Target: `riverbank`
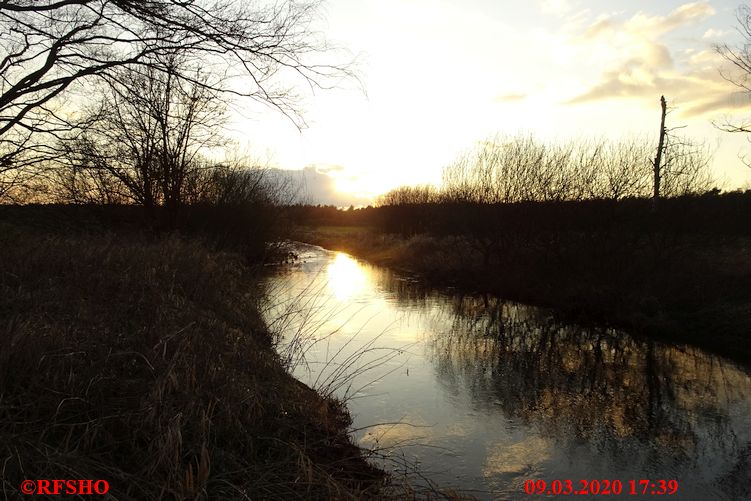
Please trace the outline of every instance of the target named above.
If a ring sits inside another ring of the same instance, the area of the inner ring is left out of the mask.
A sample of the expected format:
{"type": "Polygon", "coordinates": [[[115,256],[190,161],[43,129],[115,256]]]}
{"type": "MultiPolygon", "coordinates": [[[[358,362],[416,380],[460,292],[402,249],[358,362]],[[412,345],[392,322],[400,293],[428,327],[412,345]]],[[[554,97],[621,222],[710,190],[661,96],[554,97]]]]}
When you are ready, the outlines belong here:
{"type": "Polygon", "coordinates": [[[742,237],[711,240],[704,238],[647,237],[635,240],[632,236],[598,240],[586,239],[577,234],[559,237],[554,247],[543,245],[504,249],[503,262],[486,262],[477,246],[464,237],[421,234],[406,236],[380,231],[377,227],[354,225],[350,226],[299,226],[296,233],[296,239],[334,250],[339,250],[376,263],[418,275],[429,284],[453,286],[471,292],[489,292],[508,299],[556,309],[560,315],[581,323],[596,323],[625,328],[634,333],[674,342],[691,344],[731,358],[746,365],[751,363],[751,242],[742,237]]]}
{"type": "Polygon", "coordinates": [[[0,221],[0,390],[2,485],[6,497],[17,497],[22,480],[59,479],[107,480],[110,494],[119,499],[351,499],[376,496],[387,475],[369,464],[347,435],[350,418],[342,403],[319,394],[291,377],[283,367],[258,310],[258,277],[240,256],[176,235],[148,235],[143,232],[84,232],[51,230],[44,224],[22,225],[7,219],[0,221]]]}

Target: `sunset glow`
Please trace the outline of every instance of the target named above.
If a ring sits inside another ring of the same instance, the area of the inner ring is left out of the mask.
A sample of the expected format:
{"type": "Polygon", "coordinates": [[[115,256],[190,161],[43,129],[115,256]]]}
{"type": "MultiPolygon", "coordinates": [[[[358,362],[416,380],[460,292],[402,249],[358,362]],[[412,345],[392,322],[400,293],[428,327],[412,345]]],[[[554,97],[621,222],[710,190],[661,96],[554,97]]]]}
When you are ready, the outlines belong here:
{"type": "Polygon", "coordinates": [[[751,314],[751,5],[721,0],[529,0],[148,0],[0,0],[0,325],[7,326],[0,375],[0,432],[9,444],[2,488],[12,497],[92,494],[67,485],[93,481],[96,493],[119,499],[407,499],[437,497],[486,500],[576,496],[673,496],[690,501],[746,498],[751,489],[751,314]]]}
{"type": "Polygon", "coordinates": [[[659,127],[659,97],[663,93],[674,110],[669,117],[669,126],[687,126],[682,132],[707,143],[715,150],[714,172],[727,189],[747,185],[751,173],[737,157],[749,151],[745,138],[720,132],[711,123],[730,114],[739,117],[750,111],[748,98],[721,77],[722,60],[713,47],[719,43],[738,44],[735,14],[738,4],[729,1],[599,2],[592,0],[546,0],[523,3],[506,1],[472,0],[467,2],[414,0],[407,2],[364,0],[355,1],[333,0],[326,3],[319,29],[336,44],[352,52],[362,85],[350,80],[335,90],[322,90],[306,101],[308,127],[301,132],[271,111],[263,120],[240,120],[235,137],[252,148],[273,152],[273,166],[296,170],[308,166],[338,166],[334,184],[338,191],[370,197],[401,184],[440,183],[441,169],[459,153],[489,135],[526,132],[551,142],[575,138],[616,138],[637,134],[651,139],[659,127]]]}

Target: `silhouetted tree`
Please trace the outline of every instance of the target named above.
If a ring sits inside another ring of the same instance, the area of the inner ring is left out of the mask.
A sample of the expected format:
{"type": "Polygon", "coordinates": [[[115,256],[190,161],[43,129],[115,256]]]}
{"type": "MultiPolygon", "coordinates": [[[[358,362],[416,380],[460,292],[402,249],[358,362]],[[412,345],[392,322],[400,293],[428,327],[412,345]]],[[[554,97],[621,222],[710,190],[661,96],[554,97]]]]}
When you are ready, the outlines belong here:
{"type": "Polygon", "coordinates": [[[661,108],[661,119],[658,144],[653,169],[653,203],[656,208],[660,195],[661,170],[662,166],[662,157],[665,150],[665,142],[667,131],[666,132],[665,122],[667,110],[667,105],[665,97],[661,96],[660,100],[661,108]]]}
{"type": "MultiPolygon", "coordinates": [[[[122,197],[150,208],[161,205],[174,209],[185,201],[187,187],[200,171],[211,167],[200,158],[201,151],[224,144],[221,135],[225,114],[225,104],[206,76],[197,68],[189,69],[190,65],[180,53],[151,56],[158,60],[144,66],[119,68],[106,77],[101,101],[88,119],[89,125],[73,138],[62,140],[72,171],[96,181],[105,176],[116,181],[117,192],[122,197]],[[182,74],[192,74],[190,81],[178,77],[182,74]]],[[[104,184],[94,184],[99,189],[105,188],[104,184]]]]}
{"type": "Polygon", "coordinates": [[[0,187],[15,179],[14,173],[49,158],[56,158],[61,154],[49,136],[58,136],[82,125],[75,111],[81,98],[68,93],[97,77],[116,78],[123,67],[136,67],[136,71],[161,73],[211,92],[247,97],[275,108],[301,126],[303,122],[298,110],[298,99],[293,90],[300,83],[313,86],[325,86],[328,78],[348,73],[346,67],[324,64],[314,58],[327,49],[324,41],[311,31],[310,23],[315,12],[316,3],[301,3],[290,0],[268,3],[256,3],[227,0],[138,0],[0,0],[0,179],[0,187]],[[165,57],[176,53],[222,78],[208,80],[197,78],[190,63],[185,70],[163,65],[165,57]]]}
{"type": "Polygon", "coordinates": [[[443,170],[443,196],[448,200],[479,203],[511,203],[516,202],[578,200],[590,198],[619,198],[642,195],[645,187],[649,153],[647,143],[635,139],[616,142],[594,141],[574,141],[558,144],[545,144],[530,136],[518,136],[509,138],[494,138],[480,143],[473,149],[462,155],[453,163],[443,170]]]}
{"type": "MultiPolygon", "coordinates": [[[[545,144],[530,136],[518,136],[509,138],[494,138],[480,143],[444,169],[441,200],[488,204],[538,201],[545,202],[592,199],[618,199],[650,196],[650,177],[655,171],[650,142],[636,137],[617,141],[573,141],[557,144],[545,144]]],[[[666,134],[661,151],[659,178],[662,184],[670,187],[667,192],[663,185],[662,194],[670,196],[702,191],[708,187],[710,178],[708,171],[709,153],[703,146],[671,134],[666,134]]]]}
{"type": "Polygon", "coordinates": [[[712,153],[709,147],[702,143],[670,133],[672,129],[668,129],[667,137],[660,172],[660,197],[672,197],[695,194],[701,194],[710,190],[715,181],[709,168],[712,157],[712,153]]]}
{"type": "Polygon", "coordinates": [[[379,197],[378,204],[386,206],[410,205],[434,203],[439,201],[439,191],[432,185],[418,185],[414,186],[402,186],[391,190],[385,194],[379,197]]]}
{"type": "Polygon", "coordinates": [[[678,196],[690,194],[702,193],[710,189],[713,180],[709,172],[709,164],[711,157],[711,153],[705,145],[674,134],[673,131],[686,127],[680,126],[670,128],[666,127],[666,117],[669,111],[665,97],[660,97],[661,111],[660,130],[657,149],[653,165],[653,189],[652,194],[653,208],[657,206],[658,200],[662,197],[678,196]]]}
{"type": "MultiPolygon", "coordinates": [[[[732,64],[732,71],[721,71],[722,76],[728,81],[735,85],[744,93],[751,93],[751,5],[743,5],[735,12],[738,24],[737,29],[743,39],[738,46],[732,46],[728,44],[720,44],[715,47],[716,51],[727,61],[732,64]]],[[[713,122],[715,126],[726,132],[739,133],[751,133],[751,118],[735,120],[729,118],[722,121],[713,122]]],[[[751,161],[744,158],[744,163],[751,168],[751,161]]]]}

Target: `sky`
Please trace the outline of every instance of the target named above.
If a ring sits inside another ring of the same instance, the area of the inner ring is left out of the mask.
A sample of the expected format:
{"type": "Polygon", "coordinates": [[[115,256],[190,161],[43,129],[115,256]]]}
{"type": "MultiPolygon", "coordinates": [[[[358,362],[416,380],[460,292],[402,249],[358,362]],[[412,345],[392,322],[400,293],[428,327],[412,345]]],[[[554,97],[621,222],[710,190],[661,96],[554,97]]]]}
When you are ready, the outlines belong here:
{"type": "Polygon", "coordinates": [[[672,110],[668,117],[668,127],[686,126],[680,132],[705,143],[714,151],[713,171],[723,189],[751,187],[751,171],[738,157],[751,153],[751,144],[744,135],[721,132],[711,122],[751,114],[751,99],[721,77],[720,70],[725,63],[713,48],[718,43],[741,44],[736,15],[739,1],[544,0],[330,0],[322,5],[315,28],[340,50],[330,55],[339,60],[353,60],[358,79],[345,80],[334,89],[317,91],[301,102],[307,126],[300,132],[290,120],[270,110],[236,115],[232,133],[242,146],[266,157],[273,167],[317,173],[340,198],[343,194],[360,203],[402,184],[439,183],[442,169],[463,151],[491,135],[525,133],[546,141],[588,138],[621,138],[636,134],[656,140],[659,131],[660,95],[664,94],[672,110]]]}

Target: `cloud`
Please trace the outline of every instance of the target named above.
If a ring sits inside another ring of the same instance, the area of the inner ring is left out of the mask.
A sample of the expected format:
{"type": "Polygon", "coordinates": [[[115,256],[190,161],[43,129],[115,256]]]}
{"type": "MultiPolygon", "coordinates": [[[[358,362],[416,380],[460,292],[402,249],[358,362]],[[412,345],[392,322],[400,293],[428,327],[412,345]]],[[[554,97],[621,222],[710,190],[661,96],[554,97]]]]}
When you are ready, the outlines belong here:
{"type": "Polygon", "coordinates": [[[589,26],[579,41],[592,41],[600,37],[613,33],[615,29],[613,21],[607,16],[602,16],[589,26]]]}
{"type": "Polygon", "coordinates": [[[500,102],[516,102],[521,101],[527,98],[529,96],[526,94],[509,94],[505,95],[501,95],[496,97],[495,99],[500,102]]]}
{"type": "Polygon", "coordinates": [[[746,94],[742,92],[736,92],[727,94],[714,96],[696,103],[686,108],[681,114],[686,117],[691,117],[703,115],[707,113],[727,112],[727,113],[751,109],[751,102],[746,94]]]}
{"type": "Polygon", "coordinates": [[[651,16],[639,11],[630,18],[625,20],[616,19],[614,15],[602,15],[587,27],[581,39],[585,41],[594,41],[607,42],[602,37],[616,38],[622,42],[639,38],[652,39],[681,27],[693,24],[714,15],[716,11],[708,2],[695,2],[680,6],[665,16],[651,16]]]}
{"type": "Polygon", "coordinates": [[[545,14],[558,15],[563,15],[571,11],[573,7],[570,0],[540,0],[540,8],[541,12],[545,14]]]}
{"type": "Polygon", "coordinates": [[[638,82],[638,78],[627,72],[611,72],[606,74],[603,82],[590,89],[585,93],[575,97],[567,102],[569,104],[576,104],[603,99],[620,98],[627,98],[653,96],[658,93],[656,82],[654,80],[650,82],[644,81],[638,82]]]}
{"type": "Polygon", "coordinates": [[[716,11],[708,2],[695,2],[680,6],[665,16],[651,16],[640,11],[625,21],[616,19],[615,15],[601,15],[586,28],[579,40],[580,42],[623,43],[640,39],[653,39],[678,28],[690,25],[714,15],[716,11]]]}
{"type": "Polygon", "coordinates": [[[691,66],[696,68],[705,67],[709,68],[714,67],[721,63],[717,53],[715,50],[702,50],[700,51],[692,51],[687,53],[689,56],[689,62],[691,66]]]}
{"type": "Polygon", "coordinates": [[[724,30],[714,29],[711,28],[706,31],[703,36],[704,39],[714,39],[722,37],[728,33],[724,30]]]}
{"type": "Polygon", "coordinates": [[[665,16],[650,16],[640,11],[622,24],[622,29],[631,34],[640,34],[643,36],[656,37],[682,27],[690,25],[710,17],[716,13],[715,9],[707,2],[695,2],[680,6],[665,16]]]}
{"type": "Polygon", "coordinates": [[[318,173],[330,175],[333,174],[337,174],[341,173],[345,171],[344,167],[340,165],[330,164],[318,164],[314,166],[316,172],[318,173]]]}
{"type": "MultiPolygon", "coordinates": [[[[653,16],[640,12],[627,19],[617,19],[613,16],[602,16],[584,27],[581,34],[572,38],[582,52],[599,50],[599,58],[605,66],[596,82],[584,91],[567,100],[568,105],[616,98],[645,99],[655,99],[663,94],[672,102],[680,104],[680,114],[686,117],[748,106],[730,97],[736,89],[721,77],[719,70],[724,61],[712,50],[685,50],[674,55],[661,40],[662,36],[679,28],[691,25],[714,15],[715,9],[707,2],[695,2],[682,5],[664,16],[653,16]]],[[[708,30],[703,37],[719,36],[720,31],[708,30]]]]}
{"type": "Polygon", "coordinates": [[[320,165],[316,166],[308,166],[301,170],[269,169],[266,174],[272,181],[276,180],[281,183],[289,185],[291,190],[294,194],[293,203],[332,205],[342,207],[367,205],[373,202],[368,198],[342,192],[337,189],[335,177],[329,174],[343,172],[343,167],[334,165],[320,165]]]}
{"type": "Polygon", "coordinates": [[[693,2],[695,3],[685,4],[677,8],[666,16],[647,16],[641,13],[636,14],[626,25],[626,28],[630,30],[648,30],[653,33],[660,34],[675,30],[680,27],[685,26],[712,16],[717,11],[707,2],[693,2]]]}
{"type": "Polygon", "coordinates": [[[613,70],[604,72],[600,82],[585,92],[568,101],[571,104],[603,99],[653,96],[660,93],[660,89],[671,87],[669,81],[659,74],[674,67],[674,63],[669,51],[666,46],[654,43],[646,45],[613,70]]]}

